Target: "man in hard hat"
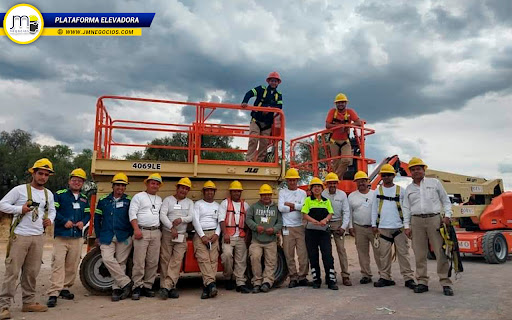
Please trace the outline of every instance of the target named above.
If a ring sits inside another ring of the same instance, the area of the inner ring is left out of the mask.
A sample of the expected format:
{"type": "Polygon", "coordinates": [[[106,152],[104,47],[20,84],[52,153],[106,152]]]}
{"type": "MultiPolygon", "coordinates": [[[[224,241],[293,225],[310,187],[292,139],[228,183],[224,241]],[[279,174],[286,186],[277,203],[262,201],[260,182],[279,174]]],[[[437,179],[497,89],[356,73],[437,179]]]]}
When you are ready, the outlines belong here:
{"type": "Polygon", "coordinates": [[[175,194],[167,197],[163,201],[160,213],[160,218],[162,225],[162,234],[160,258],[160,282],[161,288],[159,292],[159,297],[164,300],[168,298],[179,299],[179,293],[176,288],[179,278],[182,261],[187,249],[187,225],[193,220],[194,204],[187,196],[192,186],[192,182],[187,176],[179,180],[176,186],[175,194]]]}
{"type": "Polygon", "coordinates": [[[290,282],[288,287],[293,288],[299,286],[308,286],[307,274],[309,269],[307,251],[305,240],[305,230],[302,221],[302,215],[301,211],[304,201],[307,196],[305,191],[298,188],[298,181],[300,177],[296,168],[291,168],[286,171],[285,177],[287,184],[287,188],[284,188],[279,191],[278,206],[279,210],[282,214],[283,220],[283,227],[282,231],[283,241],[283,247],[288,267],[290,282]],[[297,252],[299,268],[296,267],[295,252],[297,252]]]}
{"type": "Polygon", "coordinates": [[[245,225],[247,211],[251,206],[241,198],[243,190],[243,186],[239,181],[235,180],[229,184],[229,197],[221,202],[219,209],[219,221],[223,237],[221,259],[223,267],[223,274],[226,281],[226,290],[233,290],[236,284],[236,291],[243,293],[250,293],[251,289],[247,287],[245,274],[247,266],[246,228],[245,225]],[[235,282],[233,283],[233,276],[235,282]]]}
{"type": "Polygon", "coordinates": [[[332,249],[329,224],[334,212],[330,200],[322,196],[322,192],[324,188],[323,181],[316,177],[313,177],[310,182],[309,187],[312,193],[312,196],[306,198],[302,210],[303,218],[306,222],[306,227],[305,236],[308,254],[313,280],[313,288],[316,289],[320,288],[322,283],[319,259],[319,251],[321,252],[325,274],[325,281],[329,289],[334,290],[338,290],[336,274],[334,267],[334,259],[332,253],[332,249]]]}
{"type": "Polygon", "coordinates": [[[273,191],[271,186],[267,184],[263,184],[259,189],[260,200],[251,206],[247,213],[247,225],[252,231],[252,240],[249,249],[249,254],[253,276],[252,281],[253,289],[253,293],[265,292],[269,292],[274,282],[274,274],[277,261],[277,235],[283,225],[281,212],[278,210],[278,206],[272,201],[272,197],[273,191]],[[261,259],[264,254],[264,274],[262,270],[261,259]]]}
{"type": "Polygon", "coordinates": [[[416,285],[414,278],[414,273],[411,267],[409,259],[409,245],[407,237],[402,231],[403,227],[403,218],[402,209],[405,190],[399,186],[394,184],[393,181],[396,174],[394,168],[389,164],[384,164],[381,168],[379,173],[382,179],[382,183],[375,192],[375,196],[372,207],[372,223],[373,233],[380,236],[380,250],[381,269],[379,269],[380,278],[374,284],[375,287],[382,287],[396,285],[391,277],[392,253],[392,246],[394,244],[401,272],[405,282],[405,286],[413,290],[416,285]]]}
{"type": "MultiPolygon", "coordinates": [[[[331,157],[343,156],[347,156],[349,157],[336,159],[333,161],[334,171],[342,181],[343,179],[348,167],[352,164],[352,147],[349,139],[350,127],[333,130],[330,140],[330,151],[331,157]]],[[[339,92],[334,99],[335,107],[329,111],[326,120],[326,129],[331,129],[339,126],[343,124],[360,126],[362,123],[354,109],[347,108],[348,100],[345,94],[339,92]]]]}
{"type": "Polygon", "coordinates": [[[126,274],[126,264],[131,252],[133,245],[133,228],[130,222],[129,215],[129,210],[131,199],[125,192],[128,184],[128,178],[125,173],[120,172],[115,174],[112,180],[112,192],[100,198],[95,210],[94,225],[97,245],[99,245],[103,262],[109,271],[114,281],[112,286],[113,290],[111,300],[115,302],[121,300],[125,299],[130,295],[133,284],[130,278],[126,274]]]}
{"type": "Polygon", "coordinates": [[[155,293],[152,289],[157,272],[161,242],[160,219],[159,213],[162,203],[162,199],[157,194],[163,183],[162,177],[157,173],[152,173],[144,181],[147,189],[134,195],[130,203],[129,214],[130,221],[134,230],[132,280],[134,283],[134,288],[132,292],[132,300],[139,300],[141,295],[148,297],[154,297],[155,293]]]}
{"type": "Polygon", "coordinates": [[[373,251],[374,259],[379,270],[381,270],[380,263],[381,265],[379,249],[374,246],[374,237],[371,225],[371,212],[372,206],[375,196],[374,191],[369,188],[369,180],[367,174],[363,171],[359,171],[353,176],[357,186],[357,190],[351,193],[348,197],[349,205],[351,214],[351,218],[349,233],[355,237],[355,241],[362,278],[360,280],[360,284],[367,284],[372,282],[372,273],[370,265],[370,258],[369,254],[371,245],[373,251]]]}
{"type": "Polygon", "coordinates": [[[427,251],[430,243],[436,256],[437,264],[437,271],[443,290],[444,295],[449,296],[453,295],[452,283],[448,275],[450,266],[443,248],[443,241],[439,229],[442,224],[450,225],[451,221],[452,212],[450,199],[441,183],[438,179],[425,177],[425,172],[427,165],[419,158],[413,157],[408,164],[413,181],[406,189],[405,193],[403,206],[405,234],[410,238],[412,237],[412,245],[415,256],[416,264],[416,276],[418,284],[414,289],[414,293],[422,293],[428,291],[428,283],[429,277],[427,273],[427,251]],[[442,209],[444,212],[444,218],[440,214],[442,209]]]}
{"type": "Polygon", "coordinates": [[[203,279],[203,291],[201,295],[201,299],[214,298],[218,292],[216,285],[216,276],[218,263],[219,249],[219,238],[221,231],[219,223],[219,204],[214,199],[217,188],[215,184],[210,179],[203,184],[203,199],[197,201],[194,205],[193,225],[195,230],[195,235],[193,240],[195,257],[196,257],[203,279]]]}
{"type": "Polygon", "coordinates": [[[7,248],[4,277],[0,293],[0,319],[10,319],[10,313],[9,308],[16,292],[19,277],[21,272],[22,306],[22,312],[41,312],[48,311],[47,307],[36,302],[36,280],[41,267],[44,241],[44,230],[53,223],[56,213],[53,194],[44,187],[50,177],[54,172],[52,163],[48,159],[44,158],[36,161],[28,171],[33,175],[30,183],[17,186],[10,190],[0,201],[0,212],[13,216],[7,248]]]}
{"type": "Polygon", "coordinates": [[[337,188],[339,179],[335,172],[329,172],[325,178],[325,182],[328,188],[322,191],[322,197],[329,199],[333,208],[334,213],[331,219],[330,228],[336,246],[341,268],[342,283],[346,286],[352,286],[350,278],[350,274],[348,271],[348,260],[346,250],[344,244],[344,239],[345,231],[348,229],[350,220],[350,210],[347,196],[345,192],[337,188]]]}
{"type": "Polygon", "coordinates": [[[47,304],[48,307],[56,307],[58,297],[68,300],[74,300],[74,295],[68,290],[74,283],[76,277],[76,273],[80,261],[83,241],[82,236],[82,228],[87,224],[90,219],[90,213],[89,202],[86,195],[80,192],[86,179],[86,172],[80,168],[76,168],[70,174],[68,184],[68,188],[57,191],[54,196],[55,201],[56,213],[54,228],[54,241],[53,246],[52,269],[50,280],[50,287],[47,293],[49,297],[47,304]]]}
{"type": "MultiPolygon", "coordinates": [[[[268,86],[258,86],[248,91],[245,95],[241,105],[243,108],[247,107],[248,101],[253,97],[255,97],[254,106],[265,107],[272,107],[282,109],[282,94],[276,89],[281,82],[280,74],[276,72],[271,72],[266,79],[268,86]]],[[[272,127],[274,123],[274,113],[262,111],[252,111],[249,132],[250,135],[266,136],[270,136],[272,127]]],[[[246,161],[253,161],[264,162],[269,141],[270,140],[263,138],[254,138],[249,138],[248,150],[246,156],[246,161]]],[[[278,117],[275,122],[276,127],[280,127],[280,120],[278,117]]]]}

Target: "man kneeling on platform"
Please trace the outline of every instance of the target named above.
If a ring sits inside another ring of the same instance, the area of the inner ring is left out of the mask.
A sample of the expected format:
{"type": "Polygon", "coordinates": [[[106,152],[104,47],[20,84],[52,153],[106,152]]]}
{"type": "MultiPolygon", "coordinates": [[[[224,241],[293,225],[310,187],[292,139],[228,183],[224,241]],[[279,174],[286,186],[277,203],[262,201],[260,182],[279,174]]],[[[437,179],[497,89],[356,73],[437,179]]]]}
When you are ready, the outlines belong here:
{"type": "Polygon", "coordinates": [[[372,226],[374,234],[380,234],[380,277],[378,281],[373,284],[376,287],[392,286],[396,284],[391,278],[392,252],[392,247],[394,243],[401,273],[404,278],[406,287],[413,289],[416,287],[413,270],[411,268],[409,257],[409,245],[407,237],[402,231],[403,225],[403,220],[402,207],[405,190],[394,184],[393,181],[396,174],[394,168],[388,164],[384,164],[381,169],[380,173],[383,183],[376,191],[372,207],[372,226]]]}
{"type": "Polygon", "coordinates": [[[277,234],[281,229],[283,224],[281,213],[279,212],[277,204],[273,203],[272,198],[273,191],[271,186],[267,184],[263,184],[259,189],[260,200],[249,208],[247,215],[247,225],[253,232],[252,240],[249,249],[249,253],[253,275],[252,281],[253,287],[253,293],[268,292],[273,285],[275,268],[277,260],[277,234]],[[261,258],[264,254],[264,265],[265,263],[264,274],[262,271],[261,258]]]}

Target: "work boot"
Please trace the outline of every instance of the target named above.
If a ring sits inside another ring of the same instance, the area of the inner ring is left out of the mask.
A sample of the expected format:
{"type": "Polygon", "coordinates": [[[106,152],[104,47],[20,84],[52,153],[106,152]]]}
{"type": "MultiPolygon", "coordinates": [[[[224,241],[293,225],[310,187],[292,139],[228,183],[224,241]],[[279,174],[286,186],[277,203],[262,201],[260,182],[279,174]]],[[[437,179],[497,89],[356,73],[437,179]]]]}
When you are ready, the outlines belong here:
{"type": "Polygon", "coordinates": [[[342,280],[343,285],[346,286],[352,286],[352,283],[349,277],[343,277],[342,280]]]}
{"type": "Polygon", "coordinates": [[[270,291],[271,285],[267,282],[265,282],[265,284],[264,282],[260,288],[260,291],[264,293],[266,293],[270,291]]]}
{"type": "Polygon", "coordinates": [[[130,281],[129,283],[122,288],[121,287],[121,291],[120,300],[123,300],[127,298],[130,294],[132,290],[133,285],[134,285],[133,281],[130,281]]]}
{"type": "Polygon", "coordinates": [[[429,291],[428,286],[423,284],[419,284],[414,288],[414,292],[417,293],[423,293],[429,291]]]}
{"type": "Polygon", "coordinates": [[[307,279],[303,279],[298,281],[298,286],[302,287],[306,287],[311,286],[311,284],[307,279]]]}
{"type": "Polygon", "coordinates": [[[112,294],[111,301],[114,302],[120,301],[122,293],[122,290],[120,289],[114,289],[112,292],[112,294]]]}
{"type": "Polygon", "coordinates": [[[328,285],[328,289],[335,290],[339,290],[338,286],[337,286],[336,282],[329,281],[327,285],[328,285]]]}
{"type": "Polygon", "coordinates": [[[155,292],[152,290],[148,288],[142,287],[141,294],[143,296],[148,297],[152,298],[150,297],[155,297],[155,292]]]}
{"type": "Polygon", "coordinates": [[[250,291],[252,290],[245,285],[240,285],[242,286],[237,286],[236,289],[237,292],[240,292],[244,294],[252,292],[250,291]]]}
{"type": "Polygon", "coordinates": [[[225,283],[225,289],[227,290],[231,290],[235,289],[236,285],[236,283],[232,280],[227,280],[225,283]]]}
{"type": "Polygon", "coordinates": [[[454,294],[453,289],[449,286],[443,286],[443,292],[445,296],[453,296],[454,294]]]}
{"type": "Polygon", "coordinates": [[[217,296],[218,292],[216,285],[216,284],[217,283],[213,282],[208,285],[209,290],[209,294],[210,298],[215,298],[213,297],[217,296]]]}
{"type": "Polygon", "coordinates": [[[74,294],[73,294],[68,290],[66,289],[64,289],[60,291],[59,297],[68,300],[73,300],[74,298],[74,294]]]}
{"type": "Polygon", "coordinates": [[[362,277],[359,282],[361,283],[359,284],[368,284],[372,282],[372,281],[371,277],[365,277],[367,276],[363,277],[362,277]]]}
{"type": "Polygon", "coordinates": [[[410,289],[414,290],[414,289],[417,285],[414,280],[410,279],[411,280],[407,280],[405,283],[405,287],[410,288],[410,289]]]}
{"type": "Polygon", "coordinates": [[[298,286],[298,281],[296,280],[290,280],[288,287],[289,288],[294,288],[298,286]]]}
{"type": "Polygon", "coordinates": [[[394,286],[395,284],[396,283],[392,280],[388,280],[383,278],[379,278],[377,282],[374,283],[374,287],[379,287],[394,286]]]}
{"type": "Polygon", "coordinates": [[[12,319],[11,318],[10,312],[8,308],[4,307],[4,309],[3,307],[0,313],[0,320],[8,319],[12,319]]]}
{"type": "Polygon", "coordinates": [[[169,297],[169,290],[165,288],[161,288],[158,293],[159,298],[163,300],[167,300],[169,297]]]}
{"type": "Polygon", "coordinates": [[[174,288],[173,288],[169,290],[168,297],[172,299],[176,299],[179,298],[179,292],[174,288]]]}
{"type": "Polygon", "coordinates": [[[253,288],[252,293],[260,293],[260,290],[261,286],[257,285],[256,284],[253,288]]]}
{"type": "Polygon", "coordinates": [[[206,299],[210,298],[209,289],[209,287],[205,287],[204,286],[203,291],[201,295],[201,299],[206,299]]]}
{"type": "Polygon", "coordinates": [[[34,303],[30,304],[23,304],[22,308],[22,312],[44,312],[48,311],[48,307],[46,306],[44,306],[38,303],[34,303]]]}
{"type": "Polygon", "coordinates": [[[141,291],[141,287],[138,287],[134,289],[132,293],[132,300],[138,300],[140,299],[141,291]]]}
{"type": "Polygon", "coordinates": [[[52,308],[56,306],[57,302],[57,296],[50,296],[47,302],[47,307],[52,308]]]}
{"type": "Polygon", "coordinates": [[[313,281],[312,287],[314,288],[312,289],[319,289],[321,286],[321,281],[313,281]]]}

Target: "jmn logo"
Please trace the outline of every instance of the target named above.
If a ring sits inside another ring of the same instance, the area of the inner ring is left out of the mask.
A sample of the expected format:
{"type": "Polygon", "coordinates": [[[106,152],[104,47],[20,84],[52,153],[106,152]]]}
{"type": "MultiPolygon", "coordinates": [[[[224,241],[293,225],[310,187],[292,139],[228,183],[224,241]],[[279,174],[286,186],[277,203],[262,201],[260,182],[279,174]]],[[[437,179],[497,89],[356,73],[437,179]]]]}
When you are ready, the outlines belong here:
{"type": "Polygon", "coordinates": [[[42,33],[44,26],[43,16],[42,15],[37,8],[27,4],[18,4],[9,9],[5,15],[3,23],[3,27],[6,34],[12,41],[21,44],[28,44],[34,42],[42,33]]]}
{"type": "Polygon", "coordinates": [[[7,31],[12,34],[29,33],[34,34],[39,31],[39,20],[37,16],[33,15],[28,16],[26,15],[12,15],[12,24],[11,28],[7,31]]]}

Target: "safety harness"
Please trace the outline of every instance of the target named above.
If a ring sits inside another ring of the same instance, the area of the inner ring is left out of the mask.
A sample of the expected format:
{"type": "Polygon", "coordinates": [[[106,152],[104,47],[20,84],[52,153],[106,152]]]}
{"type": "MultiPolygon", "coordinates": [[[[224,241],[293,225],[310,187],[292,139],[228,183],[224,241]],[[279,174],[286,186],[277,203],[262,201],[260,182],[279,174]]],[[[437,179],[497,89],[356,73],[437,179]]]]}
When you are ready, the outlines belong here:
{"type": "MultiPolygon", "coordinates": [[[[346,124],[350,122],[350,116],[347,110],[345,110],[345,113],[343,117],[343,121],[337,118],[339,114],[338,110],[339,109],[335,108],[333,119],[331,123],[332,124],[346,124]]],[[[332,137],[333,133],[330,133],[328,139],[331,143],[338,145],[339,148],[341,148],[349,142],[349,140],[348,139],[340,143],[333,139],[332,137]]]]}
{"type": "MultiPolygon", "coordinates": [[[[380,216],[383,206],[384,200],[390,201],[394,201],[396,204],[398,212],[403,223],[403,216],[402,209],[400,203],[400,186],[396,185],[395,193],[395,197],[391,197],[385,196],[382,185],[379,185],[379,193],[376,198],[379,199],[377,222],[376,222],[378,226],[380,222],[380,216]]],[[[394,244],[394,238],[395,238],[402,233],[402,230],[400,229],[391,234],[391,237],[380,234],[377,236],[383,239],[394,244]]],[[[397,249],[395,244],[395,249],[392,255],[392,260],[395,261],[396,259],[396,253],[397,249]]]]}
{"type": "Polygon", "coordinates": [[[443,247],[446,255],[450,262],[450,267],[448,273],[448,277],[450,277],[452,273],[452,268],[455,272],[456,279],[460,272],[463,272],[463,267],[460,254],[458,242],[455,230],[453,226],[447,226],[444,222],[439,230],[444,242],[443,247]]]}
{"type": "MultiPolygon", "coordinates": [[[[269,129],[272,127],[272,123],[269,124],[262,122],[259,121],[254,118],[256,111],[251,112],[252,120],[259,128],[262,131],[269,129]]],[[[262,106],[264,101],[267,96],[267,88],[265,85],[263,94],[261,99],[257,106],[260,107],[262,106]]],[[[276,102],[278,101],[279,97],[277,90],[276,90],[274,94],[274,98],[276,102]]],[[[255,89],[252,89],[254,95],[258,95],[255,89]]]]}
{"type": "MultiPolygon", "coordinates": [[[[23,213],[16,215],[11,224],[10,228],[9,241],[7,247],[6,254],[6,258],[8,258],[10,253],[11,245],[16,236],[14,232],[17,227],[20,223],[24,215],[23,213]]],[[[44,213],[43,220],[48,218],[49,207],[48,204],[48,190],[44,187],[45,200],[44,213]]],[[[33,205],[31,186],[30,184],[26,184],[27,196],[27,206],[30,207],[33,205]]],[[[38,207],[32,208],[32,221],[35,222],[39,217],[38,211],[38,207]]]]}

